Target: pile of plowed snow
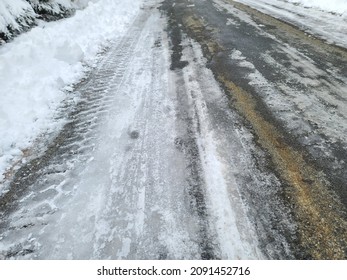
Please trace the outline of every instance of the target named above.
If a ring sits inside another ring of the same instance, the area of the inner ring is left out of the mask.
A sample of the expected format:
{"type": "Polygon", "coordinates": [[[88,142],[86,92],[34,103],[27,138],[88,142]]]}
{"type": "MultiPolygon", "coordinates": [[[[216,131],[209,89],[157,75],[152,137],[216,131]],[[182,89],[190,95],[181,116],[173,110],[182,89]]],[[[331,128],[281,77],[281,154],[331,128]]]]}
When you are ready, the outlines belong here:
{"type": "Polygon", "coordinates": [[[288,0],[286,1],[301,5],[305,7],[312,7],[327,11],[333,12],[337,13],[342,14],[347,12],[347,0],[288,0]]]}
{"type": "Polygon", "coordinates": [[[61,103],[69,94],[67,85],[78,82],[83,76],[87,66],[95,63],[96,55],[113,39],[124,35],[128,26],[140,8],[141,0],[100,0],[96,2],[90,2],[84,10],[78,10],[74,16],[59,21],[49,22],[41,21],[39,25],[8,43],[0,46],[0,138],[0,185],[6,168],[23,154],[23,150],[30,146],[33,140],[44,131],[57,129],[58,124],[53,121],[54,114],[61,103]]]}
{"type": "Polygon", "coordinates": [[[73,1],[67,0],[0,0],[0,42],[10,39],[33,26],[37,21],[37,19],[51,20],[60,18],[73,13],[76,9],[85,7],[89,1],[85,0],[77,0],[73,1]]]}

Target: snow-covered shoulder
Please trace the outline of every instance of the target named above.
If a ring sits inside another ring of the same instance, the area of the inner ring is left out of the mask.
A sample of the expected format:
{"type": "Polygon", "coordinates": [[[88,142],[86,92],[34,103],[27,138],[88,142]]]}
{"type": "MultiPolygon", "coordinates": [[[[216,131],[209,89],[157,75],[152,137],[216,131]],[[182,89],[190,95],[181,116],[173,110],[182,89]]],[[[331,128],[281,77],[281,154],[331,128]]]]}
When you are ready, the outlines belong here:
{"type": "MultiPolygon", "coordinates": [[[[105,44],[118,36],[122,36],[126,30],[127,25],[133,20],[143,1],[139,0],[128,1],[124,0],[101,0],[96,2],[90,1],[87,7],[82,10],[78,10],[74,16],[57,22],[41,23],[30,31],[17,37],[11,42],[0,47],[0,136],[0,184],[4,177],[4,172],[14,160],[20,158],[26,148],[30,146],[36,137],[47,130],[55,130],[59,124],[53,121],[54,113],[67,95],[66,86],[77,82],[84,76],[86,65],[94,64],[97,54],[105,44]]],[[[17,0],[1,0],[0,9],[9,2],[19,11],[12,11],[16,14],[30,7],[17,0]]],[[[80,1],[81,6],[89,1],[80,1]]],[[[5,19],[0,17],[0,25],[5,19]]]]}
{"type": "Polygon", "coordinates": [[[33,26],[37,24],[38,19],[42,19],[50,21],[62,18],[73,14],[76,9],[80,9],[86,7],[91,0],[15,0],[0,0],[0,45],[18,35],[28,30],[33,26]]]}
{"type": "Polygon", "coordinates": [[[297,26],[301,29],[316,36],[323,38],[328,42],[334,44],[347,48],[347,0],[235,0],[236,1],[248,5],[265,13],[293,24],[297,26]]]}

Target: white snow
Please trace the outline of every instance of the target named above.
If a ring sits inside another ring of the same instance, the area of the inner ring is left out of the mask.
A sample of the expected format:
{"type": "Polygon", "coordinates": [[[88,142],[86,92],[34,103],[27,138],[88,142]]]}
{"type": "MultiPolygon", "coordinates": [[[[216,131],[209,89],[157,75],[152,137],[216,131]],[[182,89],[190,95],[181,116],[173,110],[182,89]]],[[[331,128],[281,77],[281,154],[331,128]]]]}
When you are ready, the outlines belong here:
{"type": "Polygon", "coordinates": [[[85,8],[90,1],[95,2],[99,0],[78,0],[73,1],[67,0],[50,0],[46,2],[40,2],[37,0],[0,0],[0,32],[5,34],[8,37],[12,37],[11,32],[16,31],[22,31],[23,27],[27,27],[37,21],[36,19],[38,16],[34,11],[43,10],[50,11],[50,13],[55,14],[59,14],[65,9],[71,10],[85,8]],[[9,27],[11,30],[10,32],[9,27]]]}
{"type": "Polygon", "coordinates": [[[23,17],[28,18],[32,18],[32,20],[35,16],[35,12],[34,11],[28,2],[21,0],[1,0],[0,3],[0,32],[7,33],[7,27],[8,25],[13,26],[11,27],[15,30],[21,29],[19,23],[15,19],[23,17]]]}
{"type": "MultiPolygon", "coordinates": [[[[152,10],[147,6],[136,18],[126,35],[110,48],[96,74],[98,79],[87,84],[86,92],[102,87],[100,107],[88,109],[88,118],[80,120],[85,122],[99,115],[97,127],[83,135],[83,139],[92,138],[93,145],[82,157],[62,158],[69,168],[56,168],[56,163],[52,163],[51,170],[64,170],[64,173],[46,172],[37,184],[20,200],[21,206],[8,217],[11,227],[0,235],[0,253],[17,252],[14,258],[25,259],[158,259],[201,259],[202,244],[207,238],[217,257],[224,259],[263,259],[255,231],[247,215],[247,207],[243,203],[238,186],[245,181],[235,174],[249,173],[253,188],[261,189],[266,178],[251,164],[252,155],[243,139],[251,136],[234,129],[235,115],[229,110],[228,103],[211,71],[205,67],[206,63],[199,44],[187,39],[181,41],[184,48],[182,60],[187,60],[190,65],[182,70],[170,71],[170,52],[165,20],[158,10],[152,10]],[[197,141],[202,169],[199,175],[204,178],[204,183],[193,178],[192,161],[188,150],[192,139],[197,141]],[[191,192],[192,187],[200,188],[206,200],[206,217],[198,213],[196,196],[191,192]],[[138,138],[132,139],[129,134],[133,131],[138,131],[138,138]],[[177,147],[177,139],[182,139],[182,148],[177,147]],[[252,178],[261,175],[262,184],[252,178]],[[28,254],[21,254],[19,250],[34,251],[28,254]],[[103,107],[107,109],[103,116],[99,114],[103,107]],[[113,72],[111,77],[104,73],[113,72]],[[191,130],[194,136],[188,136],[191,130]]],[[[77,140],[76,144],[83,149],[83,141],[77,140]]]]}
{"type": "MultiPolygon", "coordinates": [[[[125,28],[132,20],[143,1],[139,0],[130,1],[122,0],[115,1],[111,0],[102,0],[95,2],[91,1],[85,9],[77,11],[75,16],[56,22],[47,23],[41,22],[39,26],[18,37],[11,42],[0,47],[0,136],[0,183],[3,178],[3,174],[12,162],[22,155],[24,149],[32,145],[34,139],[42,133],[57,128],[58,123],[53,121],[55,111],[67,95],[68,85],[76,82],[83,77],[87,65],[92,65],[95,61],[97,53],[111,40],[124,34],[125,28]]],[[[9,2],[13,4],[18,1],[0,1],[0,5],[9,2]]],[[[81,6],[87,1],[80,1],[81,6]]]]}
{"type": "Polygon", "coordinates": [[[248,5],[265,13],[293,24],[306,32],[322,38],[329,42],[347,48],[347,0],[234,0],[236,1],[248,5]]]}
{"type": "Polygon", "coordinates": [[[47,10],[52,12],[53,13],[58,14],[62,12],[62,8],[65,9],[73,9],[84,8],[89,5],[87,4],[90,2],[96,2],[100,0],[72,0],[74,1],[68,0],[49,0],[45,2],[40,2],[37,0],[24,0],[30,2],[32,6],[39,10],[47,10]]]}
{"type": "Polygon", "coordinates": [[[311,7],[318,8],[322,10],[335,12],[339,13],[343,13],[347,12],[347,1],[345,0],[286,0],[289,2],[296,4],[298,4],[305,7],[311,7]]]}

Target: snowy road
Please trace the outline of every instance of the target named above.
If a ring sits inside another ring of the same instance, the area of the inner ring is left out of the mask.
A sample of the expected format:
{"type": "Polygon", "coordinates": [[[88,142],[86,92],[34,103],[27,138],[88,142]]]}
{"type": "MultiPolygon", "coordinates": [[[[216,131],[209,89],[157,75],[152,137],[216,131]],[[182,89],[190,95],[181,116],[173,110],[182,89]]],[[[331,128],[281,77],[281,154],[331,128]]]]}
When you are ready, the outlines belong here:
{"type": "Polygon", "coordinates": [[[306,36],[303,32],[241,4],[226,0],[200,1],[179,0],[146,1],[125,36],[114,41],[88,79],[77,85],[74,93],[80,97],[77,105],[65,109],[68,119],[61,132],[40,141],[32,156],[14,175],[8,183],[9,191],[0,197],[0,258],[13,259],[244,259],[319,258],[340,259],[346,257],[346,190],[347,150],[346,71],[347,53],[343,50],[306,36]]]}
{"type": "Polygon", "coordinates": [[[218,159],[217,147],[214,142],[202,89],[214,95],[208,97],[214,102],[221,102],[223,96],[211,73],[204,68],[199,47],[187,46],[185,51],[192,68],[188,72],[170,71],[169,41],[164,31],[165,21],[158,10],[147,7],[137,17],[124,38],[115,43],[89,81],[79,87],[82,100],[76,110],[70,115],[71,120],[41,158],[25,166],[24,170],[28,169],[29,177],[21,176],[14,179],[11,188],[25,188],[24,195],[17,201],[8,202],[4,208],[6,213],[15,208],[8,218],[7,230],[1,233],[1,246],[5,257],[51,259],[119,258],[138,259],[261,258],[257,245],[257,240],[248,222],[236,187],[229,196],[239,205],[234,210],[230,205],[227,180],[223,175],[222,164],[218,159]],[[205,174],[211,174],[207,179],[205,174]]]}

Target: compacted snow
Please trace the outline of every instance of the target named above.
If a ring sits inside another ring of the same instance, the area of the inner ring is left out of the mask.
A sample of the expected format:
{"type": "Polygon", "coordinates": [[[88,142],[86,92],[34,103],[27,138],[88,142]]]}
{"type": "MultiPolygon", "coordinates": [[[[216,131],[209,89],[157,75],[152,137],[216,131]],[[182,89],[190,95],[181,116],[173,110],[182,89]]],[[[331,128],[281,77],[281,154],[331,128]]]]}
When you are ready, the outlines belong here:
{"type": "MultiPolygon", "coordinates": [[[[66,86],[76,82],[83,77],[87,65],[92,65],[95,60],[96,55],[110,40],[122,35],[143,1],[139,0],[130,1],[122,0],[115,1],[111,0],[102,0],[95,2],[91,1],[84,10],[78,10],[73,17],[56,22],[47,23],[41,22],[39,26],[34,28],[29,32],[20,36],[11,42],[0,47],[0,94],[1,98],[0,107],[0,183],[7,167],[16,159],[20,158],[24,149],[31,145],[31,141],[44,131],[55,129],[58,124],[53,121],[54,112],[66,97],[70,88],[66,86]]],[[[2,1],[0,5],[7,3],[2,1]]]]}

